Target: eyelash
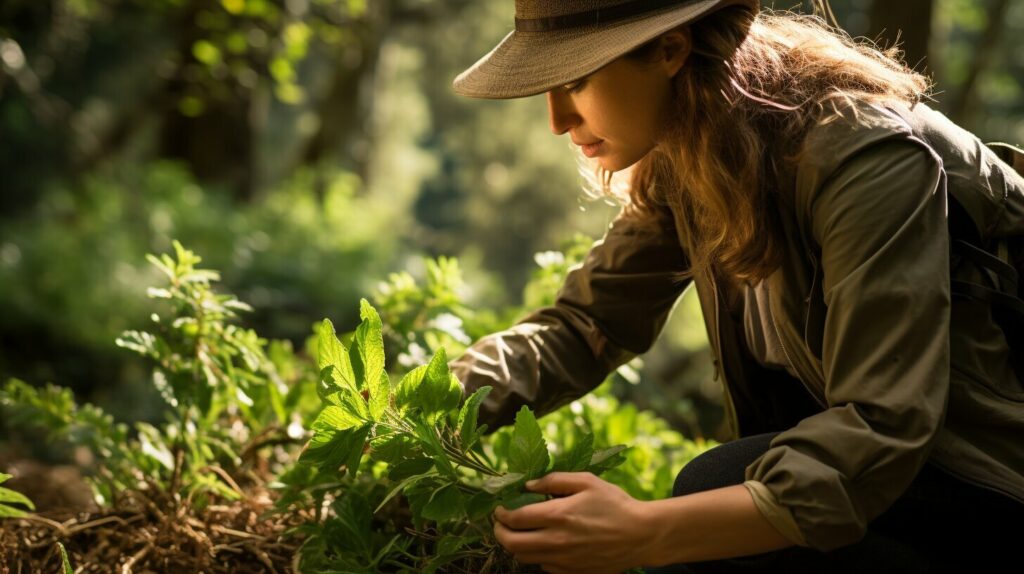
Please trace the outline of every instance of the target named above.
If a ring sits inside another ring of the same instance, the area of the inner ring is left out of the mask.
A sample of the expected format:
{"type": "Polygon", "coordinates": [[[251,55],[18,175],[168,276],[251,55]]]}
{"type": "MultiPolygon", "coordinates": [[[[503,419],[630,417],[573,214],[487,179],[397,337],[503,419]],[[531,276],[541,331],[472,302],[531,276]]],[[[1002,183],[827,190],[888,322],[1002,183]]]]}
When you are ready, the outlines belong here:
{"type": "Polygon", "coordinates": [[[572,84],[565,86],[565,90],[569,93],[575,93],[581,90],[585,83],[585,80],[580,80],[572,84]]]}

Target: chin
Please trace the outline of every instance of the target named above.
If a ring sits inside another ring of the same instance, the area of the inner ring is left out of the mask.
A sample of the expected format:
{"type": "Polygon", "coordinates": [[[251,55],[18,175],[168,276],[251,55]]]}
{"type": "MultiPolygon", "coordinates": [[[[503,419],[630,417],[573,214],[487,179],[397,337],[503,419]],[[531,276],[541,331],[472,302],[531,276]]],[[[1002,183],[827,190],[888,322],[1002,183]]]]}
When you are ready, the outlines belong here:
{"type": "Polygon", "coordinates": [[[616,172],[624,170],[635,164],[639,160],[630,161],[617,157],[603,157],[599,158],[600,165],[607,171],[612,172],[616,172]]]}
{"type": "Polygon", "coordinates": [[[614,155],[603,155],[596,158],[597,161],[604,170],[613,172],[618,171],[626,167],[623,163],[622,159],[614,155]]]}

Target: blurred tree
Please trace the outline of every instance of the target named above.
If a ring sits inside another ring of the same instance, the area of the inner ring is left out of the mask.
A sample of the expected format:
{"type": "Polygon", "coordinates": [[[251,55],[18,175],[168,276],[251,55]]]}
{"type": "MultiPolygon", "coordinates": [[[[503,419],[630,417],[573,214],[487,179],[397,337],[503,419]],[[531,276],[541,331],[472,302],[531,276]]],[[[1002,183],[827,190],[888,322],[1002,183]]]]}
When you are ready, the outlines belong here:
{"type": "Polygon", "coordinates": [[[992,65],[996,55],[995,51],[999,47],[1006,25],[1006,16],[1009,10],[1010,0],[989,0],[985,27],[970,59],[971,63],[968,69],[967,74],[949,105],[948,110],[953,120],[968,123],[979,104],[977,89],[981,75],[992,65]]]}
{"type": "MultiPolygon", "coordinates": [[[[121,156],[143,152],[141,159],[182,158],[203,182],[221,183],[241,199],[251,198],[264,175],[260,139],[279,135],[264,133],[275,104],[299,107],[319,100],[319,93],[309,94],[299,80],[312,55],[340,69],[353,68],[352,50],[371,53],[376,41],[368,40],[363,27],[372,19],[365,0],[102,0],[12,0],[0,6],[0,128],[7,142],[0,154],[0,169],[15,176],[4,183],[18,193],[6,193],[0,207],[17,208],[32,204],[42,181],[77,176],[121,156]]],[[[339,107],[353,117],[365,117],[370,97],[339,107]]],[[[358,74],[373,71],[372,58],[349,79],[358,86],[358,74]]]]}
{"type": "Polygon", "coordinates": [[[899,45],[904,54],[905,61],[912,67],[920,71],[929,65],[929,45],[932,27],[934,0],[902,0],[895,2],[884,0],[874,0],[871,6],[869,36],[885,46],[899,45]]]}

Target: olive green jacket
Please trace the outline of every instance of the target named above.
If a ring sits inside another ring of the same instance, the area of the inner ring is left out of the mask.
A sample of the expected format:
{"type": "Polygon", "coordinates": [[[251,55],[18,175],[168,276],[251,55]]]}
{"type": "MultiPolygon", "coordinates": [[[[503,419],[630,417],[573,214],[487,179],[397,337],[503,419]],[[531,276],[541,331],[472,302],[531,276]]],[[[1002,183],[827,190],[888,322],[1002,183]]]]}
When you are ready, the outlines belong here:
{"type": "MultiPolygon", "coordinates": [[[[777,202],[787,248],[783,265],[766,280],[770,311],[786,356],[799,379],[781,370],[762,368],[745,350],[742,327],[726,309],[724,284],[705,273],[685,281],[678,276],[687,269],[686,240],[675,223],[679,215],[666,208],[653,225],[623,211],[581,265],[570,272],[553,306],[535,311],[513,327],[480,340],[451,366],[469,393],[486,384],[495,388],[483,405],[482,422],[507,425],[522,404],[546,413],[589,392],[617,367],[651,347],[678,296],[692,283],[698,292],[718,373],[724,386],[726,414],[734,438],[781,430],[766,452],[746,468],[745,485],[765,517],[792,542],[826,551],[861,540],[869,522],[895,503],[927,460],[966,481],[1004,493],[1024,504],[1024,389],[1009,366],[1007,345],[986,304],[951,298],[947,194],[955,195],[981,225],[987,239],[1009,237],[1017,258],[1024,230],[1024,179],[976,138],[923,104],[910,109],[859,104],[809,130],[791,199],[777,202]]],[[[977,279],[976,271],[964,264],[951,274],[977,279]]]]}

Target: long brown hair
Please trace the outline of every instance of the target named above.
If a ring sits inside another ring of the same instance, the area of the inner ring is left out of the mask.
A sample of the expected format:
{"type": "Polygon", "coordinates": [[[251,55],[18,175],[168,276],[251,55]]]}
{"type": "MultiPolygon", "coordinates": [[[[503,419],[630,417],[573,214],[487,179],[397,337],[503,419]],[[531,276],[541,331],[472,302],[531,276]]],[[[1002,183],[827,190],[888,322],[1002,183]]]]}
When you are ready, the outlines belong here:
{"type": "MultiPolygon", "coordinates": [[[[755,283],[777,269],[782,258],[779,222],[771,205],[792,186],[792,175],[806,131],[816,121],[826,121],[851,101],[916,103],[928,95],[929,81],[903,64],[896,48],[881,49],[870,43],[853,39],[816,16],[766,10],[756,15],[742,7],[730,7],[715,13],[691,26],[692,50],[687,62],[673,80],[675,92],[666,135],[654,150],[631,169],[628,208],[644,211],[667,205],[679,208],[690,249],[690,275],[709,267],[725,278],[755,283]]],[[[656,46],[653,41],[626,56],[641,59],[649,57],[656,46]]],[[[610,193],[611,174],[598,169],[597,178],[605,193],[610,193]]]]}

